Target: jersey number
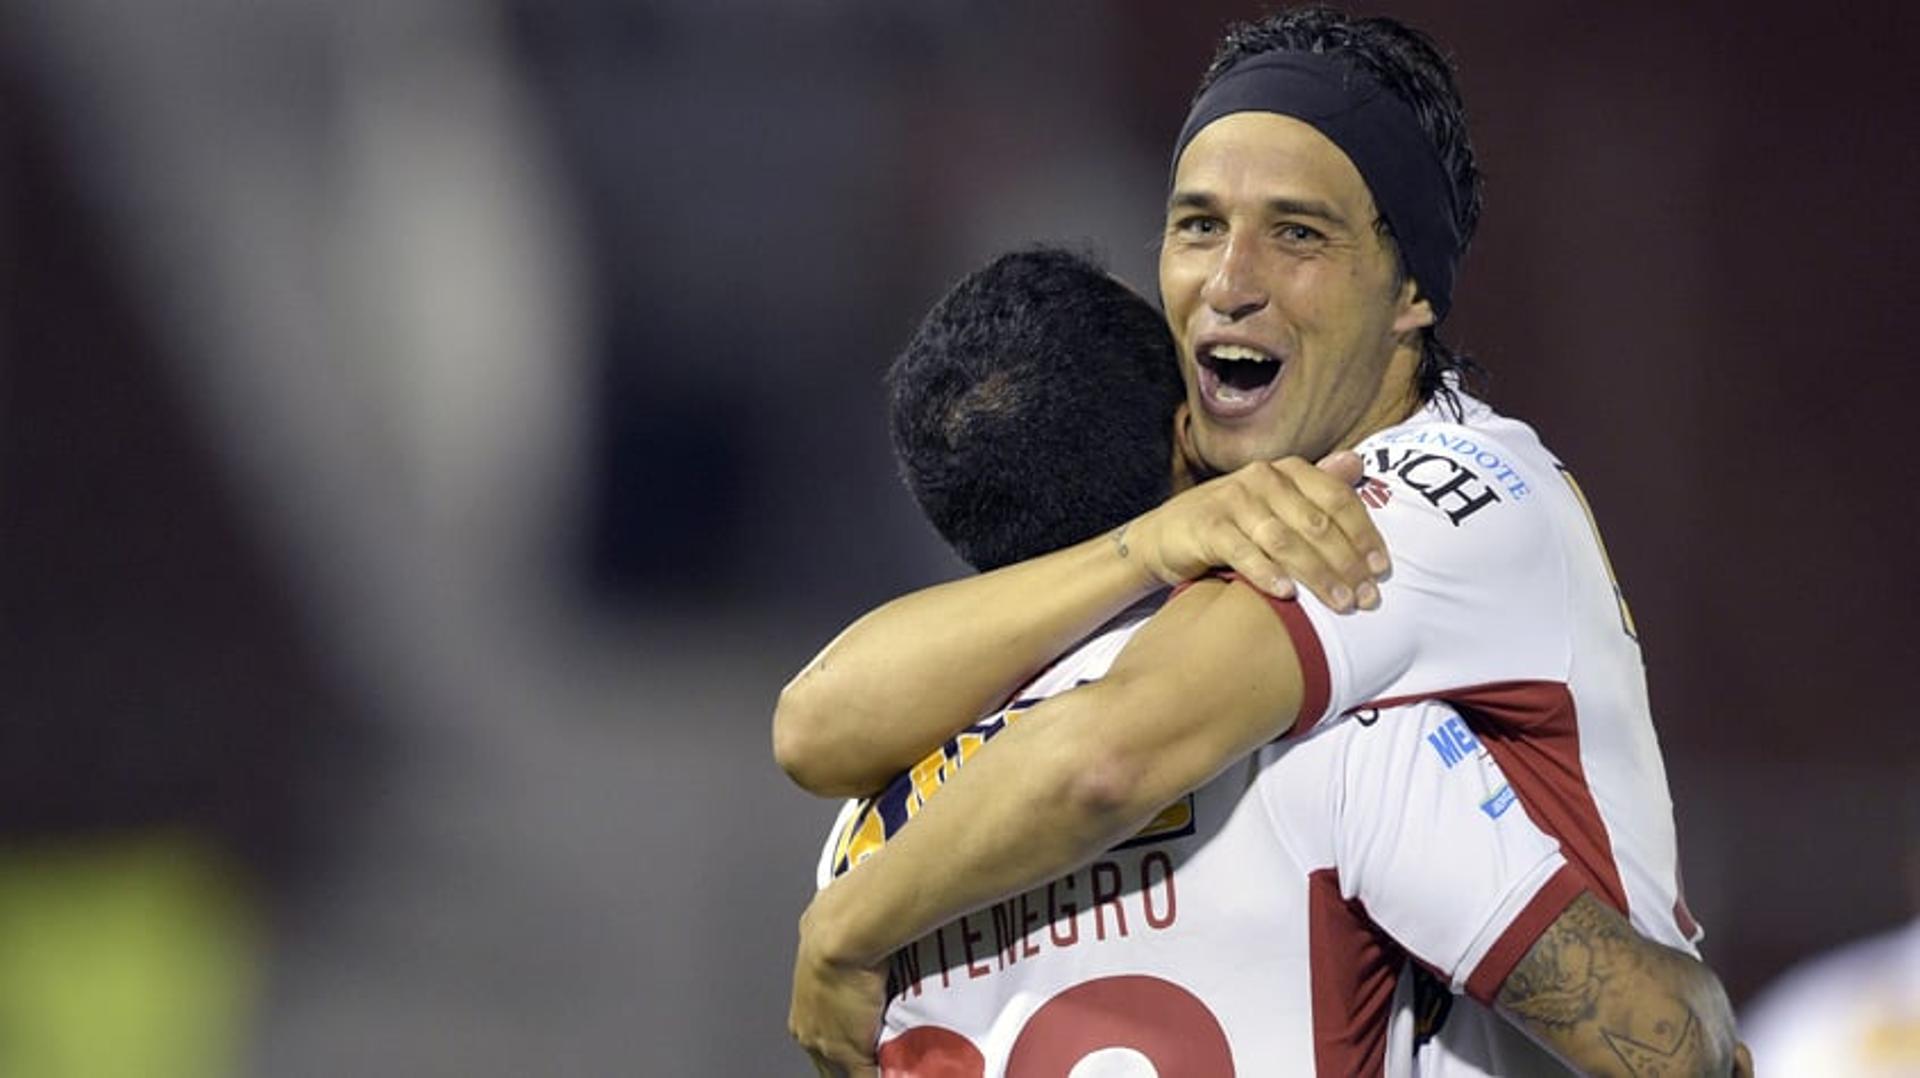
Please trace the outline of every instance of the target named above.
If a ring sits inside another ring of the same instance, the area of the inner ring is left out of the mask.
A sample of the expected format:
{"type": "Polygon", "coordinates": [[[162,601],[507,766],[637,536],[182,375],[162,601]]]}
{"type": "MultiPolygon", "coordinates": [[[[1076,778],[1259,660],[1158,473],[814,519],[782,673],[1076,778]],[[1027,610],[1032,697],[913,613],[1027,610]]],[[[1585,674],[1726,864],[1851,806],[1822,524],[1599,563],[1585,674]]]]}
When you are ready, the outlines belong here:
{"type": "MultiPolygon", "coordinates": [[[[1031,1015],[1014,1041],[1005,1072],[1008,1078],[1068,1078],[1085,1062],[1097,1073],[1136,1073],[1127,1063],[1151,1065],[1136,1072],[1170,1078],[1230,1078],[1235,1073],[1226,1034],[1211,1011],[1188,990],[1163,979],[1139,974],[1094,979],[1059,992],[1031,1015]]],[[[983,1078],[987,1070],[984,1055],[967,1037],[944,1027],[923,1024],[879,1046],[878,1060],[883,1078],[983,1078]]]]}

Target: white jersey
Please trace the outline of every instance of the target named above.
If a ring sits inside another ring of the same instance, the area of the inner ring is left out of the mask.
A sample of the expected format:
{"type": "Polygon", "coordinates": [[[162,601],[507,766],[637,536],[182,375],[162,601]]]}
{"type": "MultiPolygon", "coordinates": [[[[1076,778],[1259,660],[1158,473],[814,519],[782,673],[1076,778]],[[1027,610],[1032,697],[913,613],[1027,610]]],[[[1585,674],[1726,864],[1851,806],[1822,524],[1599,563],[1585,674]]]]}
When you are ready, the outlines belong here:
{"type": "MultiPolygon", "coordinates": [[[[1023,1074],[1023,1059],[1079,1059],[1109,1048],[1167,1061],[1158,1045],[1173,1039],[1189,1063],[1223,1049],[1241,1073],[1268,1073],[1313,1058],[1322,1074],[1375,1073],[1413,1057],[1422,1074],[1551,1073],[1558,1067],[1485,1009],[1530,944],[1582,888],[1622,910],[1645,936],[1690,952],[1700,933],[1681,902],[1671,807],[1632,625],[1577,487],[1529,428],[1466,398],[1461,423],[1431,408],[1362,442],[1366,500],[1396,562],[1378,612],[1339,616],[1310,598],[1274,604],[1294,640],[1307,688],[1295,732],[1171,808],[1143,835],[1069,877],[944,928],[898,955],[882,1044],[896,1073],[914,1073],[913,1060],[968,1062],[962,1073],[1023,1074]],[[1463,996],[1433,1039],[1414,1055],[1409,978],[1395,979],[1399,947],[1463,996]],[[1124,1029],[1084,1039],[1109,1011],[1124,1029]],[[1064,1038],[1066,1056],[1025,1056],[1064,1038]]],[[[895,807],[850,808],[827,858],[843,868],[909,817],[921,798],[1008,718],[995,717],[915,769],[895,807]]],[[[1042,697],[1103,673],[1130,630],[1125,626],[1098,638],[1023,694],[1042,697]]]]}
{"type": "MultiPolygon", "coordinates": [[[[1531,428],[1463,395],[1460,422],[1434,406],[1359,443],[1366,474],[1362,493],[1395,561],[1377,613],[1338,615],[1310,597],[1274,605],[1290,628],[1312,695],[1295,730],[1304,732],[1345,713],[1419,700],[1446,700],[1499,762],[1529,816],[1557,839],[1590,888],[1650,939],[1693,954],[1701,933],[1682,901],[1671,803],[1632,622],[1582,493],[1531,428]]],[[[1485,1011],[1464,1005],[1440,1032],[1441,1049],[1423,1072],[1448,1075],[1550,1069],[1547,1058],[1485,1011]],[[1538,1057],[1523,1068],[1513,1061],[1526,1054],[1538,1057]]],[[[1496,985],[1480,984],[1471,995],[1484,998],[1496,985]]]]}
{"type": "MultiPolygon", "coordinates": [[[[1229,1075],[1316,1072],[1329,1075],[1409,1073],[1412,1042],[1390,1045],[1389,1019],[1408,955],[1456,985],[1499,981],[1582,885],[1553,842],[1526,819],[1493,757],[1445,704],[1419,702],[1267,746],[1160,814],[1141,834],[1066,877],[951,923],[895,954],[879,1053],[885,1074],[1061,1075],[1082,1065],[1120,1068],[1095,1073],[1229,1075]]],[[[1145,616],[1138,610],[1057,663],[1005,710],[964,732],[873,800],[849,804],[822,854],[821,883],[851,868],[906,822],[975,749],[1044,698],[1102,675],[1145,616]]]]}

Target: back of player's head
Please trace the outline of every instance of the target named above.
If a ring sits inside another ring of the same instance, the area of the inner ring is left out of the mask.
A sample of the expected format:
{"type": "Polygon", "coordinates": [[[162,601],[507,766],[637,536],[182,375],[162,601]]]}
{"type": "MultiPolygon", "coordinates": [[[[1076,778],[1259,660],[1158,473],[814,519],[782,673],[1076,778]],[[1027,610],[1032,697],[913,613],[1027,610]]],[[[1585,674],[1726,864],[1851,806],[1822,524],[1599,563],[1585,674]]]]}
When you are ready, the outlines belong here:
{"type": "Polygon", "coordinates": [[[1040,248],[1002,255],[962,280],[932,308],[889,371],[890,429],[903,477],[931,523],[963,559],[982,571],[1036,556],[1110,530],[1164,500],[1171,484],[1171,419],[1183,393],[1171,337],[1158,310],[1088,259],[1062,250],[1040,248]]]}

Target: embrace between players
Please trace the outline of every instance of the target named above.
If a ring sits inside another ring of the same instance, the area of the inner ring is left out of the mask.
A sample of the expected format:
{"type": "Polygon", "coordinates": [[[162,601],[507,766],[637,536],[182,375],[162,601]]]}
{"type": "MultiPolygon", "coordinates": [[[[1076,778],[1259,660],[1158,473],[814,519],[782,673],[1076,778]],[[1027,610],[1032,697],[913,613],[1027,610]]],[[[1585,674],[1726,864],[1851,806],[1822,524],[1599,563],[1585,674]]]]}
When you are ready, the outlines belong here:
{"type": "Polygon", "coordinates": [[[802,918],[789,1028],[822,1073],[1048,1076],[1075,1074],[1720,1074],[1751,1071],[1679,888],[1672,812],[1631,621],[1578,486],[1530,429],[1467,395],[1461,359],[1436,336],[1479,211],[1478,178],[1450,65],[1429,40],[1397,22],[1313,8],[1233,28],[1210,66],[1176,145],[1159,273],[1164,316],[1096,267],[1058,250],[1008,254],[962,281],[930,314],[891,372],[893,438],[909,485],[940,533],[982,574],[895,599],[852,624],[784,689],[774,720],[775,755],[795,781],[819,795],[852,797],[823,850],[819,893],[802,918]]]}

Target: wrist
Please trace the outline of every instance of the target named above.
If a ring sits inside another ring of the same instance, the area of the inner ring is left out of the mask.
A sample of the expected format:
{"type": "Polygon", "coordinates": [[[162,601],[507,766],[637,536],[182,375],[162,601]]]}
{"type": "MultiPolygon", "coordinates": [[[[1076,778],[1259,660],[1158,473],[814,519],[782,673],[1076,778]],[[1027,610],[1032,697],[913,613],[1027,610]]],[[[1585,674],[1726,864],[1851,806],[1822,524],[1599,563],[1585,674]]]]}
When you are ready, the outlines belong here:
{"type": "Polygon", "coordinates": [[[847,898],[858,888],[850,887],[851,877],[844,877],[818,894],[802,916],[800,926],[803,948],[819,965],[840,969],[863,968],[878,964],[879,960],[863,953],[857,945],[855,920],[849,913],[847,898]]]}
{"type": "Polygon", "coordinates": [[[1120,566],[1133,592],[1128,601],[1136,600],[1160,588],[1176,582],[1168,579],[1149,562],[1143,532],[1150,532],[1152,510],[1107,533],[1104,540],[1107,549],[1120,566]]]}

